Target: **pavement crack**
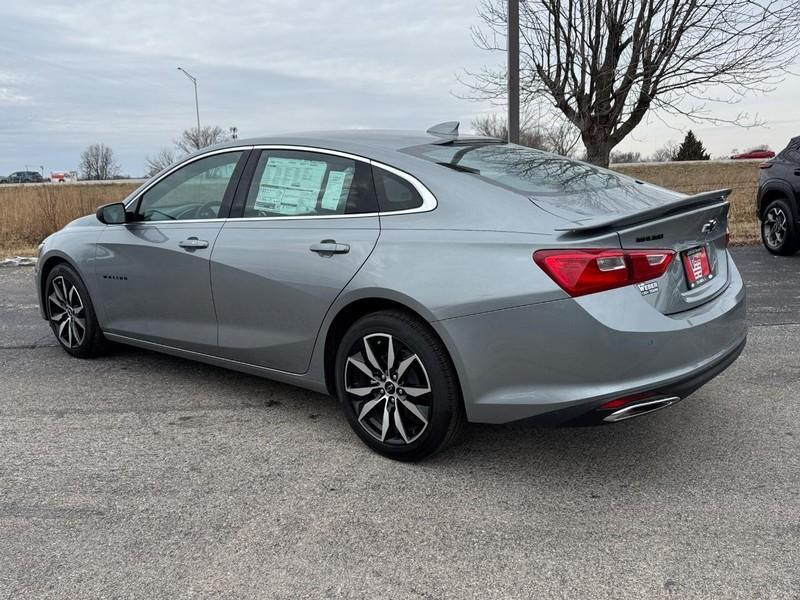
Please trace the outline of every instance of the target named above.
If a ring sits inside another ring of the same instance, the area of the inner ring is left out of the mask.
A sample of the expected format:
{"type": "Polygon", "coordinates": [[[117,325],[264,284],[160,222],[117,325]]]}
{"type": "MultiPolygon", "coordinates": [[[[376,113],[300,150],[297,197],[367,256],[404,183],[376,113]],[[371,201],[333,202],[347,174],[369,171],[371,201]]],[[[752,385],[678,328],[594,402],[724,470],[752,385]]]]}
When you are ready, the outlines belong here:
{"type": "Polygon", "coordinates": [[[6,345],[0,346],[0,350],[19,350],[32,349],[47,348],[56,347],[59,345],[55,343],[43,344],[45,343],[32,343],[34,344],[10,345],[6,345]]]}

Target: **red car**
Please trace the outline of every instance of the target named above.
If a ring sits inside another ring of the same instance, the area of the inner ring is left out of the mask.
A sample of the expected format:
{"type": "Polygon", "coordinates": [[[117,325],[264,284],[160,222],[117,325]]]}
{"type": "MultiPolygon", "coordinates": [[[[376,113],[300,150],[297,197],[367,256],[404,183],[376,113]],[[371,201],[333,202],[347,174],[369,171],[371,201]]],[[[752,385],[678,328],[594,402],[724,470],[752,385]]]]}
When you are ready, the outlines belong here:
{"type": "Polygon", "coordinates": [[[775,157],[775,152],[768,150],[754,150],[743,153],[733,155],[729,158],[734,159],[766,159],[775,157]]]}

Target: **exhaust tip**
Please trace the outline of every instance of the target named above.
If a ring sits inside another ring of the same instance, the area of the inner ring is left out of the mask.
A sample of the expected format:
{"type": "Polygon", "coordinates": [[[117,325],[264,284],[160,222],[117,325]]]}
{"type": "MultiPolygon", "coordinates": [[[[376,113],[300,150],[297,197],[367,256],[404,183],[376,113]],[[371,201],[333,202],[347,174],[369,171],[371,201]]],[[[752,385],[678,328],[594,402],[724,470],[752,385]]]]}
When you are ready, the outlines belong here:
{"type": "Polygon", "coordinates": [[[661,398],[630,404],[620,409],[615,411],[603,418],[603,422],[617,422],[633,418],[656,411],[669,406],[678,402],[682,398],[675,396],[669,397],[661,398]]]}

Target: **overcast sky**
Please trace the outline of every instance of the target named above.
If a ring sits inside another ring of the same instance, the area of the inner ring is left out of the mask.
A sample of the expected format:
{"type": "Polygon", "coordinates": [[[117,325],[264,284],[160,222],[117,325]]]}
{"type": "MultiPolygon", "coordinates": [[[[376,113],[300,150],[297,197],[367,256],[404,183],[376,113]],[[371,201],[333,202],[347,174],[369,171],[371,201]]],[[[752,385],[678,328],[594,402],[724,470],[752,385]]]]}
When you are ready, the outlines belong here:
{"type": "MultiPolygon", "coordinates": [[[[116,2],[109,0],[82,0],[74,5],[60,1],[39,0],[35,3],[0,0],[0,174],[42,165],[46,171],[76,169],[80,151],[91,142],[104,142],[113,148],[125,174],[140,175],[144,170],[144,157],[171,143],[183,129],[194,126],[194,98],[191,83],[176,68],[181,65],[198,78],[201,123],[238,127],[242,138],[286,131],[356,127],[422,129],[444,120],[461,120],[467,130],[472,117],[493,108],[456,97],[465,92],[455,77],[465,70],[503,62],[504,56],[487,54],[473,47],[469,29],[476,24],[477,0],[396,0],[346,1],[244,0],[212,3],[195,0],[116,2]]],[[[800,81],[793,78],[767,97],[751,98],[738,107],[717,109],[722,117],[744,109],[767,120],[769,126],[746,130],[734,127],[692,126],[714,156],[764,142],[781,149],[790,136],[800,134],[800,81]]],[[[650,153],[670,139],[680,140],[688,124],[668,117],[672,129],[653,117],[617,149],[650,153]]]]}

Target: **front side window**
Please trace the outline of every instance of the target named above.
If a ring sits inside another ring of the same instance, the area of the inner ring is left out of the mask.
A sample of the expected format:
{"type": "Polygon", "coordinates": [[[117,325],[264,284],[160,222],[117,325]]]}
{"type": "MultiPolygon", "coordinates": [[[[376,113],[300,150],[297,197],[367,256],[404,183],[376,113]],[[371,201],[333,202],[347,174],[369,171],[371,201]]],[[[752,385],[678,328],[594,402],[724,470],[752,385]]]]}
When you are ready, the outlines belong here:
{"type": "Polygon", "coordinates": [[[368,164],[347,158],[328,154],[290,150],[264,150],[260,156],[246,200],[243,216],[247,218],[262,217],[306,217],[358,214],[378,212],[368,164]]]}
{"type": "Polygon", "coordinates": [[[192,162],[167,176],[145,192],[141,198],[137,210],[139,221],[158,221],[204,219],[218,218],[225,194],[237,164],[243,153],[239,151],[212,155],[192,162]]]}

